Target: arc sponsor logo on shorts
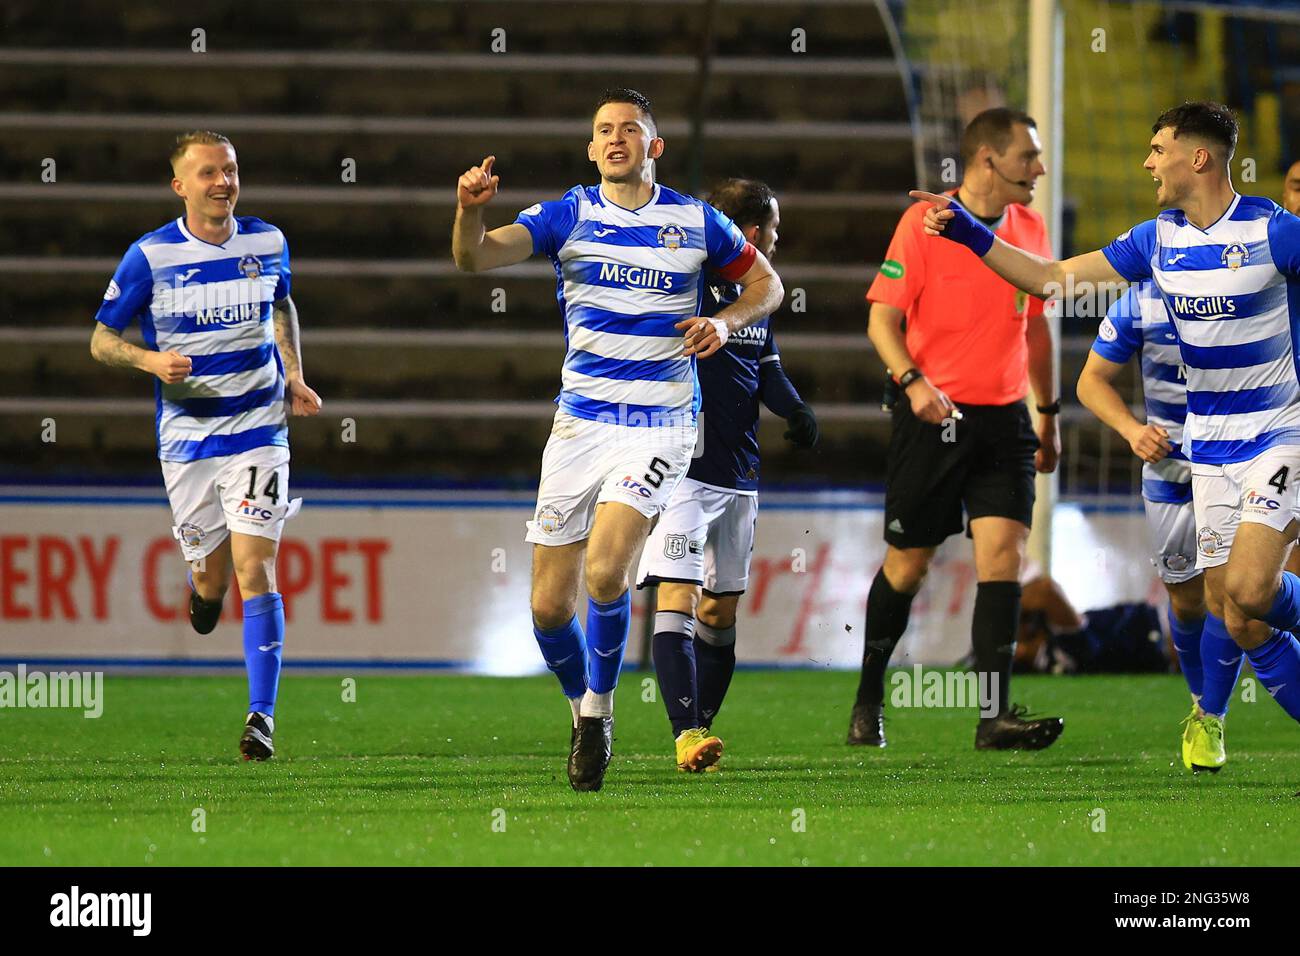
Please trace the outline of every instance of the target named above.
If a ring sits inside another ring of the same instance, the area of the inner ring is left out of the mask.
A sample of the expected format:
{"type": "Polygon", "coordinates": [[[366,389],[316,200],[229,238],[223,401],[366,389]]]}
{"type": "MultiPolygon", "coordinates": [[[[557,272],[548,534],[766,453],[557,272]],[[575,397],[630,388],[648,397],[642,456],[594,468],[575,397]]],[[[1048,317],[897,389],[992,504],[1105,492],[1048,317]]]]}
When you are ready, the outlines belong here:
{"type": "Polygon", "coordinates": [[[1243,497],[1243,510],[1262,513],[1276,511],[1281,508],[1280,502],[1261,494],[1254,489],[1249,489],[1243,497]]]}
{"type": "Polygon", "coordinates": [[[1198,530],[1197,546],[1200,553],[1207,556],[1215,556],[1223,546],[1223,536],[1218,532],[1206,526],[1198,530]]]}
{"type": "Polygon", "coordinates": [[[635,479],[630,475],[626,475],[617,486],[645,498],[651,497],[653,493],[650,489],[635,479]]]}
{"type": "Polygon", "coordinates": [[[536,525],[544,534],[553,534],[563,529],[566,521],[566,516],[556,506],[546,505],[538,511],[535,520],[536,525]]]}
{"type": "Polygon", "coordinates": [[[264,521],[270,520],[273,516],[273,512],[258,505],[254,502],[244,499],[237,508],[237,513],[241,515],[255,520],[264,521]]]}

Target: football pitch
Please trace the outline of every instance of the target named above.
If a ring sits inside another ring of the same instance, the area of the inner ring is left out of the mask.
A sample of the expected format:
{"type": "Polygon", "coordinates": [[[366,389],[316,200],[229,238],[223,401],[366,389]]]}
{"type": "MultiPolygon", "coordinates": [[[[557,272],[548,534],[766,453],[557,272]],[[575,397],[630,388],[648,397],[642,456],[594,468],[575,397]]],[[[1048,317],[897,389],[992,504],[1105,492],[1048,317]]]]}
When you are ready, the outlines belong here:
{"type": "Polygon", "coordinates": [[[869,751],[843,745],[855,673],[741,671],[715,729],[728,745],[719,774],[678,773],[661,701],[645,701],[644,674],[625,672],[617,695],[614,760],[601,793],[574,794],[565,777],[568,713],[552,677],[359,676],[355,702],[344,702],[340,678],[289,676],[281,685],[274,761],[244,764],[235,752],[246,698],[243,677],[106,677],[101,718],[66,710],[0,710],[0,863],[7,865],[934,865],[1295,865],[1300,857],[1300,731],[1263,692],[1257,702],[1234,701],[1228,724],[1229,765],[1216,776],[1185,773],[1176,752],[1187,695],[1178,677],[1017,677],[1013,696],[1039,712],[1064,714],[1067,729],[1055,747],[1039,753],[974,752],[972,711],[897,708],[888,711],[889,748],[869,751]]]}

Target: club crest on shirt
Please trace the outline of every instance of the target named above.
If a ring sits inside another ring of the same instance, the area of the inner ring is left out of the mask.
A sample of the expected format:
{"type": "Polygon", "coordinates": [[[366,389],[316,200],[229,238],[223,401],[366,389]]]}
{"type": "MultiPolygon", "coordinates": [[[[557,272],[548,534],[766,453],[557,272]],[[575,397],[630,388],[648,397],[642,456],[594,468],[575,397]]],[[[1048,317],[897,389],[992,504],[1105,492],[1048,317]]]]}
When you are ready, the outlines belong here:
{"type": "Polygon", "coordinates": [[[1230,270],[1236,270],[1249,261],[1249,253],[1246,247],[1240,242],[1234,242],[1224,248],[1221,258],[1222,263],[1230,270]]]}
{"type": "Polygon", "coordinates": [[[670,223],[660,228],[657,233],[657,240],[660,245],[672,251],[678,250],[686,241],[686,233],[682,227],[670,223]]]}
{"type": "Polygon", "coordinates": [[[242,257],[239,262],[238,266],[239,270],[246,278],[253,279],[260,276],[262,269],[260,261],[256,256],[250,254],[242,257]]]}

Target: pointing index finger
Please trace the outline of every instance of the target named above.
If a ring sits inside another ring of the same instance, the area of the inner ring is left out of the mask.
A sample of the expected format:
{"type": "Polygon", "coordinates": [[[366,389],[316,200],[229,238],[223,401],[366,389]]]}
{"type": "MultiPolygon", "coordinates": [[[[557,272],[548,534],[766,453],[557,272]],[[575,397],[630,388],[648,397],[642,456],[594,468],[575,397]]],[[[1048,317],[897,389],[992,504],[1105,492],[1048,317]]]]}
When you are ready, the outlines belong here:
{"type": "Polygon", "coordinates": [[[945,208],[949,205],[951,201],[950,197],[918,189],[909,191],[909,196],[920,201],[924,201],[929,202],[940,208],[945,208]]]}

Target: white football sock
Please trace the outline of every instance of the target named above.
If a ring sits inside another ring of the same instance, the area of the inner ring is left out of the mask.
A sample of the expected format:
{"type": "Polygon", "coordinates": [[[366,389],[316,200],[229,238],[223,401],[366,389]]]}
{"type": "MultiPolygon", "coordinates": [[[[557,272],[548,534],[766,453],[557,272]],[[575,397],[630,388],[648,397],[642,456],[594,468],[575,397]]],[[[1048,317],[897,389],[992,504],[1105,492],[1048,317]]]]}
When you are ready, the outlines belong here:
{"type": "Polygon", "coordinates": [[[589,688],[581,700],[580,715],[584,717],[612,717],[613,703],[613,692],[601,693],[596,693],[589,688]]]}

